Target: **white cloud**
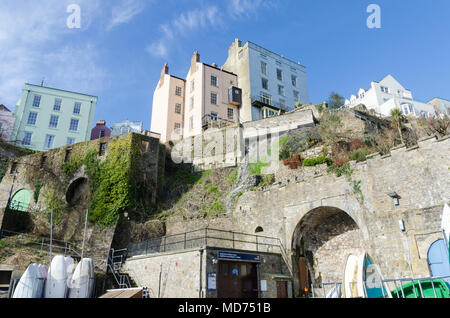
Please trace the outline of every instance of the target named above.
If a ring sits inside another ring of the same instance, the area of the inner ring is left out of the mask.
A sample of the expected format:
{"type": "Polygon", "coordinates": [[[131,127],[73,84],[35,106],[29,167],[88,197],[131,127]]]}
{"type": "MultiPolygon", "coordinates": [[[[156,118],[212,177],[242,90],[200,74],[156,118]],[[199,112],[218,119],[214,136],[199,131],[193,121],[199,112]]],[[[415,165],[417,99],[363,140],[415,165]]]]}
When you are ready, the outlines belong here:
{"type": "Polygon", "coordinates": [[[167,57],[169,42],[173,40],[176,37],[183,37],[190,33],[203,29],[211,27],[219,27],[222,23],[223,19],[220,11],[217,6],[207,6],[201,8],[190,10],[179,15],[170,22],[165,24],[161,24],[160,27],[162,34],[160,39],[147,46],[147,51],[154,56],[159,57],[167,57]]]}
{"type": "Polygon", "coordinates": [[[110,30],[115,27],[121,24],[127,23],[133,19],[133,18],[139,14],[145,9],[146,5],[142,0],[123,0],[119,5],[112,8],[112,16],[110,21],[107,26],[107,30],[110,30]]]}
{"type": "Polygon", "coordinates": [[[95,21],[97,9],[100,2],[96,0],[77,0],[82,12],[81,30],[72,30],[67,27],[66,22],[69,14],[66,10],[68,5],[74,2],[73,0],[63,0],[59,1],[45,0],[38,1],[28,0],[15,1],[11,0],[1,0],[0,5],[0,56],[0,102],[11,107],[18,101],[22,89],[25,82],[38,84],[45,77],[45,83],[60,88],[96,94],[95,90],[102,87],[106,74],[98,64],[99,59],[98,52],[94,45],[84,42],[78,45],[71,44],[70,37],[75,32],[83,32],[87,30],[91,21],[95,21]]]}

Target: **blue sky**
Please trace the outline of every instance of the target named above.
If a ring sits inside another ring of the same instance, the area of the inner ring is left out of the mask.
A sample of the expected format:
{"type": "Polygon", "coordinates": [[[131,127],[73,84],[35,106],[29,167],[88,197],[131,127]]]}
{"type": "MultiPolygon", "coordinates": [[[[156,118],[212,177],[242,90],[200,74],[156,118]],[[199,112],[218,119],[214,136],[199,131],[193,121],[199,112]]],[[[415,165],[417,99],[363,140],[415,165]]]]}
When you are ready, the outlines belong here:
{"type": "Polygon", "coordinates": [[[152,96],[164,63],[168,62],[171,74],[181,77],[186,75],[193,52],[199,50],[203,62],[222,64],[226,61],[228,47],[237,36],[244,42],[248,40],[306,66],[310,98],[313,103],[323,102],[332,90],[348,98],[360,88],[368,88],[372,80],[378,81],[390,73],[407,88],[412,90],[415,100],[426,101],[434,97],[450,98],[450,18],[450,1],[446,0],[282,0],[276,1],[246,0],[0,0],[0,102],[12,108],[19,98],[24,82],[39,84],[45,77],[45,85],[99,96],[95,120],[105,119],[109,123],[127,119],[143,122],[146,129],[150,128],[152,96]],[[369,29],[365,23],[369,15],[365,10],[373,2],[381,7],[381,29],[369,29]],[[69,15],[66,11],[68,4],[78,4],[81,9],[81,29],[69,29],[65,23],[69,15]]]}

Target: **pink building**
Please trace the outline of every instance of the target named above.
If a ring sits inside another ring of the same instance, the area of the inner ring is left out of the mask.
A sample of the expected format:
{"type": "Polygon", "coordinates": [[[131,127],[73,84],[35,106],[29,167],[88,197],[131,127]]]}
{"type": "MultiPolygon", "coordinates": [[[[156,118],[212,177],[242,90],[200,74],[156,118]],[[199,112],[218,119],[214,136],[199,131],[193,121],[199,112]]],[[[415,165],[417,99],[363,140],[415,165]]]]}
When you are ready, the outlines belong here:
{"type": "Polygon", "coordinates": [[[2,103],[0,106],[0,138],[4,141],[10,141],[10,139],[13,128],[15,121],[15,117],[13,113],[5,106],[2,103]]]}
{"type": "Polygon", "coordinates": [[[200,62],[200,54],[196,51],[191,60],[191,66],[185,79],[180,78],[170,75],[167,63],[163,68],[160,79],[154,93],[152,115],[151,130],[161,134],[161,141],[178,140],[182,138],[200,134],[206,129],[234,124],[239,121],[239,109],[241,102],[241,91],[237,86],[237,75],[223,70],[214,65],[210,65],[200,62]]]}
{"type": "Polygon", "coordinates": [[[94,140],[105,137],[109,137],[111,134],[111,130],[106,126],[106,122],[105,120],[101,120],[97,122],[95,127],[91,130],[91,139],[89,140],[94,140]]]}

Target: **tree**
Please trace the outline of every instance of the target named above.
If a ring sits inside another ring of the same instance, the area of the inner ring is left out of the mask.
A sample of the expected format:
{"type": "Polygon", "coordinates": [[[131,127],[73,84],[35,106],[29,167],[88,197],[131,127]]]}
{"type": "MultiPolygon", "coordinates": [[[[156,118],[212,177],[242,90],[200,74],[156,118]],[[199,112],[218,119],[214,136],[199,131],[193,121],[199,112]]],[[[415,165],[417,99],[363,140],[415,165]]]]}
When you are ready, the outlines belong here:
{"type": "Polygon", "coordinates": [[[337,93],[336,92],[332,92],[329,96],[327,101],[329,108],[335,109],[339,108],[345,104],[345,98],[337,93]]]}
{"type": "Polygon", "coordinates": [[[404,142],[401,129],[402,122],[404,118],[403,113],[399,108],[395,108],[391,110],[390,114],[392,118],[392,122],[396,125],[400,136],[401,144],[404,144],[404,142]]]}

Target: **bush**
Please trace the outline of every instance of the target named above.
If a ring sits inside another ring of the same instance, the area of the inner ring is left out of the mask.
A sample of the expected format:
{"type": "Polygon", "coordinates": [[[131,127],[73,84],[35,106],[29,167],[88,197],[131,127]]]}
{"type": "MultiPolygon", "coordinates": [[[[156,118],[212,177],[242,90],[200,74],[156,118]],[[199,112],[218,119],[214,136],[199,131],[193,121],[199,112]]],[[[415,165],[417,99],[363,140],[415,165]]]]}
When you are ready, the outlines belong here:
{"type": "Polygon", "coordinates": [[[318,158],[308,159],[304,159],[303,164],[303,166],[314,166],[327,163],[326,164],[329,166],[333,163],[332,159],[331,159],[327,157],[316,157],[318,158]]]}
{"type": "Polygon", "coordinates": [[[357,162],[361,162],[366,160],[366,157],[371,154],[371,151],[369,149],[365,148],[362,148],[354,150],[350,156],[350,160],[356,160],[357,162]]]}

